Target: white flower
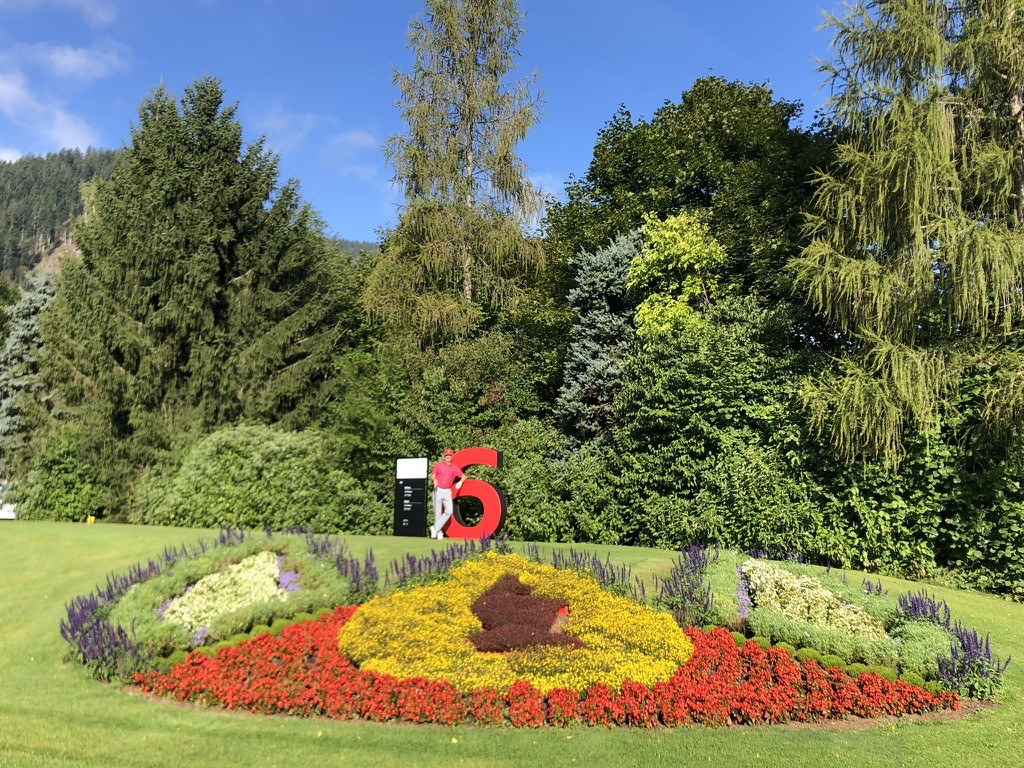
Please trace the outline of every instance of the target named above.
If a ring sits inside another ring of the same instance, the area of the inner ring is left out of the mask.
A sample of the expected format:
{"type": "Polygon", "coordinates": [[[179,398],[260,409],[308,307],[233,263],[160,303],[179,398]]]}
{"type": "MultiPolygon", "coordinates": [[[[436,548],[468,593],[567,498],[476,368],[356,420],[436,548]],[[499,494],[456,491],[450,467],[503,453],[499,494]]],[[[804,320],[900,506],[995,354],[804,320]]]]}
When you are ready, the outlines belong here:
{"type": "Polygon", "coordinates": [[[258,603],[276,600],[284,601],[288,594],[278,587],[279,570],[275,553],[264,551],[216,573],[210,574],[199,581],[186,592],[171,602],[163,616],[164,620],[185,627],[191,634],[217,616],[258,603]]]}

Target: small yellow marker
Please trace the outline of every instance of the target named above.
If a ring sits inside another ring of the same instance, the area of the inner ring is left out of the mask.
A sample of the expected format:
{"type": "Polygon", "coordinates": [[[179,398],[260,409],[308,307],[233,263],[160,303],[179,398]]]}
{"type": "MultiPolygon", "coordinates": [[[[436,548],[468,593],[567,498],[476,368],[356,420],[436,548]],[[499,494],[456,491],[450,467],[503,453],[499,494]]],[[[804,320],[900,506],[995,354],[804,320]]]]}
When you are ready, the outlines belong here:
{"type": "Polygon", "coordinates": [[[96,517],[92,515],[91,515],[87,517],[87,524],[91,525],[95,523],[96,519],[96,517]]]}

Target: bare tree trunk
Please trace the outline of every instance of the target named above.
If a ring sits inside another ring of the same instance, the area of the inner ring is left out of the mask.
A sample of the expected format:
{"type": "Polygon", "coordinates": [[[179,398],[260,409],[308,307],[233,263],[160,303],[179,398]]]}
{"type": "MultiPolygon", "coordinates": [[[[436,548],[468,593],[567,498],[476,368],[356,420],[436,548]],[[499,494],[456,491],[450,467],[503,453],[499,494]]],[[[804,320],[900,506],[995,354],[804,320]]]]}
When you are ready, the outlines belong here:
{"type": "Polygon", "coordinates": [[[1011,94],[1011,113],[1016,121],[1018,136],[1014,152],[1015,164],[1014,172],[1015,178],[1015,209],[1017,216],[1017,228],[1024,228],[1024,99],[1019,91],[1011,94]]]}
{"type": "MultiPolygon", "coordinates": [[[[473,291],[471,270],[473,261],[472,253],[468,249],[464,256],[463,269],[463,282],[462,291],[464,299],[468,302],[471,302],[473,298],[473,291]]],[[[473,175],[473,163],[474,159],[471,145],[467,152],[466,179],[466,204],[468,212],[472,212],[474,202],[472,173],[473,175]]]]}

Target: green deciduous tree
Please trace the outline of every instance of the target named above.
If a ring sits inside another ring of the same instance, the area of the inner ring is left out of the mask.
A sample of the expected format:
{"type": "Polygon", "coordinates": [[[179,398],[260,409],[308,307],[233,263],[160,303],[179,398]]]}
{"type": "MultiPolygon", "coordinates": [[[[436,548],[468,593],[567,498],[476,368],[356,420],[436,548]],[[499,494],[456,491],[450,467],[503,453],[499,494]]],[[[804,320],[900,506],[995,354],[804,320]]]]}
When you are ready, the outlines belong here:
{"type": "Polygon", "coordinates": [[[410,330],[421,339],[467,335],[491,311],[508,306],[519,294],[516,278],[544,261],[540,243],[523,235],[523,227],[537,214],[539,198],[525,176],[525,168],[515,149],[537,119],[537,98],[531,94],[533,76],[508,86],[505,79],[514,70],[522,19],[515,0],[425,0],[425,18],[412,21],[409,37],[415,59],[411,73],[396,72],[402,118],[409,130],[390,139],[384,151],[408,200],[397,227],[385,237],[382,255],[369,280],[365,296],[367,309],[373,314],[410,330]]]}
{"type": "Polygon", "coordinates": [[[823,137],[793,126],[801,105],[775,98],[769,88],[711,77],[696,80],[677,102],[666,102],[649,121],[635,119],[622,108],[599,133],[587,175],[567,185],[565,203],[549,207],[546,223],[549,257],[557,263],[568,262],[582,250],[592,252],[607,245],[615,236],[640,228],[647,213],[663,219],[684,211],[704,210],[709,231],[727,252],[724,271],[745,288],[776,299],[789,299],[790,286],[783,266],[800,248],[801,209],[810,195],[809,179],[814,166],[828,156],[829,142],[823,137]]]}
{"type": "Polygon", "coordinates": [[[709,234],[707,226],[695,215],[685,211],[662,221],[650,214],[644,215],[643,248],[628,269],[627,287],[642,298],[637,307],[635,321],[638,337],[642,340],[651,340],[660,335],[685,333],[703,322],[699,310],[705,310],[722,297],[726,289],[721,283],[720,273],[727,257],[724,248],[709,234]]]}
{"type": "Polygon", "coordinates": [[[793,408],[798,383],[808,363],[806,354],[791,350],[786,333],[792,321],[784,309],[764,310],[753,297],[728,297],[706,308],[685,332],[653,334],[630,357],[616,406],[616,424],[613,435],[619,504],[630,509],[620,541],[673,548],[692,540],[718,541],[743,548],[795,548],[821,559],[837,556],[835,538],[827,529],[820,508],[813,504],[802,474],[794,465],[802,446],[799,412],[793,408]]]}
{"type": "Polygon", "coordinates": [[[825,67],[832,81],[831,117],[843,140],[834,167],[819,176],[809,246],[793,265],[811,302],[852,340],[852,353],[840,360],[838,370],[811,383],[805,396],[814,422],[848,458],[864,450],[898,464],[908,430],[936,430],[941,412],[957,409],[964,372],[980,364],[990,373],[980,396],[985,403],[982,424],[1013,436],[1024,422],[1024,367],[1018,339],[1024,304],[1024,113],[1024,3],[1012,0],[970,2],[878,0],[852,6],[845,18],[830,18],[837,58],[825,67]]]}

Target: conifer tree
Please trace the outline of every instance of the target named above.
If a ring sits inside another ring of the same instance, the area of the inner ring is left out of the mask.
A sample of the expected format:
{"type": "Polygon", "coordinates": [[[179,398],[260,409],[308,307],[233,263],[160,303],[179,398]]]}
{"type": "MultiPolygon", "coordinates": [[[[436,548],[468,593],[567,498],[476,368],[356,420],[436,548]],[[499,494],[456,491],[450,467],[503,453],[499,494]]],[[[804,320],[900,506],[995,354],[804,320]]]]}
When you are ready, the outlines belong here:
{"type": "Polygon", "coordinates": [[[508,306],[518,295],[517,275],[542,263],[543,253],[538,241],[524,237],[523,228],[539,211],[539,197],[526,178],[524,165],[515,150],[537,118],[537,97],[531,94],[534,76],[507,86],[505,79],[514,70],[522,19],[515,0],[425,0],[425,18],[412,21],[409,37],[415,60],[411,73],[396,72],[394,80],[402,95],[398,105],[409,132],[390,138],[384,152],[408,198],[397,228],[386,235],[381,257],[368,282],[365,300],[370,313],[411,330],[421,339],[467,335],[487,312],[508,306]]]}
{"type": "Polygon", "coordinates": [[[641,242],[639,231],[619,237],[594,253],[581,253],[574,263],[575,285],[568,296],[574,319],[564,364],[563,383],[555,411],[569,434],[580,440],[599,440],[606,436],[614,417],[613,403],[623,372],[623,366],[632,349],[635,333],[632,321],[635,305],[627,291],[627,278],[631,265],[640,252],[641,242]]]}
{"type": "Polygon", "coordinates": [[[804,395],[815,425],[829,433],[841,452],[851,458],[863,449],[898,464],[907,429],[933,430],[941,413],[955,411],[964,371],[985,369],[984,420],[989,427],[1018,431],[1024,420],[1024,359],[1017,339],[1024,310],[1024,105],[1024,3],[1019,0],[875,0],[853,6],[844,18],[830,18],[837,58],[825,67],[832,83],[831,115],[834,127],[844,138],[835,167],[819,176],[809,245],[792,266],[811,301],[850,341],[850,353],[838,361],[838,372],[814,380],[804,395]]]}
{"type": "Polygon", "coordinates": [[[264,422],[284,421],[299,427],[316,410],[310,404],[328,373],[332,352],[345,338],[343,267],[350,259],[327,241],[314,214],[300,201],[295,184],[289,182],[275,195],[278,179],[276,159],[258,141],[245,147],[235,107],[223,105],[223,89],[217,80],[209,78],[193,83],[179,103],[161,86],[140,107],[140,120],[110,179],[89,185],[85,192],[85,214],[74,233],[83,258],[65,262],[54,301],[43,322],[47,370],[68,402],[79,448],[101,475],[97,480],[114,501],[123,499],[135,473],[159,460],[166,452],[242,415],[264,422]]]}
{"type": "Polygon", "coordinates": [[[33,436],[43,425],[52,407],[52,397],[42,378],[40,370],[41,341],[39,331],[39,316],[49,305],[54,295],[56,282],[52,273],[41,273],[29,279],[21,290],[19,300],[9,309],[10,329],[0,353],[0,478],[7,478],[18,472],[24,462],[23,458],[33,436]]]}

